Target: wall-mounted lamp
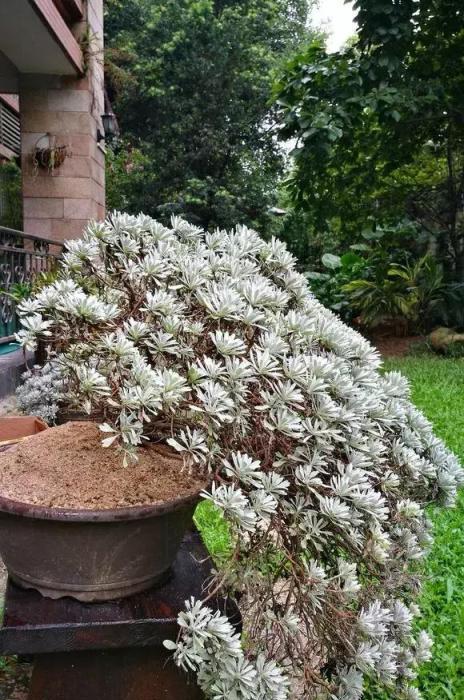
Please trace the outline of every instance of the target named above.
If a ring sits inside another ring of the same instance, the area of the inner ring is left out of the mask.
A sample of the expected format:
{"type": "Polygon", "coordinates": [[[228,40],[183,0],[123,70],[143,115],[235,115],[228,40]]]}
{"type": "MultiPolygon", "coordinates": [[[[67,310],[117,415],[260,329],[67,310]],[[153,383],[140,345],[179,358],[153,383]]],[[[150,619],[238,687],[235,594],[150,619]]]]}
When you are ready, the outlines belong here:
{"type": "Polygon", "coordinates": [[[101,115],[101,119],[103,128],[103,132],[98,129],[97,132],[97,142],[104,140],[110,141],[115,138],[119,135],[119,128],[116,116],[113,112],[106,112],[101,115]]]}

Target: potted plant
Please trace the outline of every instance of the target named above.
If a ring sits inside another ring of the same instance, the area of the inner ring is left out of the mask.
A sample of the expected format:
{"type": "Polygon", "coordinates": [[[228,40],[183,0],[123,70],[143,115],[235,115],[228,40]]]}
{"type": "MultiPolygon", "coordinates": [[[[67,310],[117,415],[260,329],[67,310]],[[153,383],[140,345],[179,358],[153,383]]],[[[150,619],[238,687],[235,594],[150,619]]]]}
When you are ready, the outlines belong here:
{"type": "MultiPolygon", "coordinates": [[[[430,655],[428,634],[412,632],[419,561],[431,539],[423,504],[441,497],[450,504],[463,477],[456,459],[432,433],[430,424],[410,403],[407,381],[397,373],[379,374],[380,358],[374,347],[315,300],[285,246],[275,238],[266,242],[248,228],[206,233],[174,216],[170,229],[149,218],[113,214],[106,222],[91,224],[81,241],[69,241],[59,279],[20,306],[24,327],[18,336],[23,346],[33,349],[38,339],[48,339],[51,349],[49,360],[61,375],[67,402],[103,414],[100,427],[106,451],[119,451],[130,479],[147,439],[171,447],[180,457],[180,473],[208,473],[212,483],[203,493],[223,514],[229,524],[232,545],[203,601],[189,601],[179,620],[179,642],[168,642],[178,665],[195,670],[205,697],[277,700],[291,697],[361,699],[364,675],[374,677],[389,688],[389,697],[418,698],[412,683],[417,665],[430,655]],[[219,591],[238,597],[245,616],[243,640],[223,616],[208,609],[207,600],[219,591]]],[[[56,518],[57,508],[29,504],[26,517],[56,518]]],[[[80,558],[95,562],[93,534],[80,558]]],[[[65,425],[42,434],[63,434],[71,438],[73,430],[65,425]]],[[[97,474],[100,468],[95,431],[91,439],[97,474]]],[[[132,566],[130,548],[126,549],[127,566],[132,566]]],[[[21,447],[26,453],[32,438],[21,447]]]]}
{"type": "Polygon", "coordinates": [[[60,146],[36,148],[34,152],[34,164],[38,167],[45,169],[52,173],[63,164],[65,159],[69,154],[67,145],[60,145],[60,146]]]}
{"type": "Polygon", "coordinates": [[[32,152],[32,162],[34,171],[37,175],[39,168],[46,170],[53,176],[55,170],[62,166],[65,160],[71,153],[68,145],[64,144],[56,145],[56,137],[50,134],[40,137],[32,152]]]}

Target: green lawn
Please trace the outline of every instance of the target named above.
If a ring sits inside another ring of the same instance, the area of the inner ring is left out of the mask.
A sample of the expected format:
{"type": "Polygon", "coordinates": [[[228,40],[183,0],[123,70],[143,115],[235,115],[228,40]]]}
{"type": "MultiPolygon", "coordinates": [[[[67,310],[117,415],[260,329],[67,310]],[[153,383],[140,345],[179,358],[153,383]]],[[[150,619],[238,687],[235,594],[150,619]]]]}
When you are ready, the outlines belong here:
{"type": "MultiPolygon", "coordinates": [[[[460,494],[457,507],[451,510],[433,509],[431,513],[435,526],[435,543],[426,564],[426,578],[420,603],[423,614],[423,625],[432,633],[434,640],[433,660],[422,668],[419,678],[419,686],[426,700],[464,700],[464,493],[460,494]]],[[[399,369],[411,380],[413,400],[433,423],[437,433],[464,463],[464,359],[445,359],[426,356],[391,360],[387,364],[388,369],[399,369]]]]}
{"type": "MultiPolygon", "coordinates": [[[[452,510],[433,509],[430,514],[435,524],[435,543],[426,565],[426,579],[421,598],[421,607],[423,611],[422,625],[432,633],[434,640],[434,653],[432,661],[424,667],[419,676],[419,685],[425,700],[464,700],[464,494],[461,494],[457,507],[452,510]]],[[[387,369],[398,369],[408,376],[412,385],[413,400],[434,424],[436,432],[459,456],[464,464],[464,360],[435,358],[431,355],[390,360],[386,364],[387,369]]],[[[226,526],[210,503],[202,503],[197,510],[196,521],[210,550],[214,556],[220,555],[228,545],[228,535],[226,526]]],[[[371,699],[380,700],[379,695],[370,695],[371,699]]]]}

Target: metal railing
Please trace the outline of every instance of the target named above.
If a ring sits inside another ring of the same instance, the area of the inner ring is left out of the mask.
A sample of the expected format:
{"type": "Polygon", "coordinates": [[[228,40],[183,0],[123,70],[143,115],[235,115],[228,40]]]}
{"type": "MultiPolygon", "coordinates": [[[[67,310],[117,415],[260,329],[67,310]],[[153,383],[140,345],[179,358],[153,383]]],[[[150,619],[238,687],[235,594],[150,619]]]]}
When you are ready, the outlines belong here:
{"type": "Polygon", "coordinates": [[[18,327],[16,312],[17,299],[28,296],[34,283],[42,274],[51,272],[55,269],[63,250],[63,243],[37,235],[23,232],[0,226],[0,343],[8,342],[12,340],[18,327]]]}

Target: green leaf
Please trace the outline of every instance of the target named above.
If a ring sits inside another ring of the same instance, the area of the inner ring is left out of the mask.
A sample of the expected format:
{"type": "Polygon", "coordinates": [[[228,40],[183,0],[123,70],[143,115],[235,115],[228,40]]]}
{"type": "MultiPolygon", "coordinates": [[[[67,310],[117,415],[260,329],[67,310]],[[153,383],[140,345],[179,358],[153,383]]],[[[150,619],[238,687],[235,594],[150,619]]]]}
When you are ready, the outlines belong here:
{"type": "Polygon", "coordinates": [[[326,280],[330,278],[328,274],[315,271],[307,271],[303,273],[306,278],[312,280],[326,280]]]}
{"type": "Polygon", "coordinates": [[[446,593],[447,601],[448,605],[450,603],[453,596],[454,590],[454,585],[452,577],[448,577],[446,581],[446,593]]]}
{"type": "Polygon", "coordinates": [[[352,267],[356,264],[364,262],[364,260],[361,256],[357,255],[353,252],[348,252],[342,255],[340,259],[343,267],[348,269],[352,267]]]}
{"type": "Polygon", "coordinates": [[[365,252],[370,252],[371,250],[370,246],[366,244],[362,243],[357,243],[359,244],[354,244],[350,245],[350,249],[354,251],[365,252]]]}
{"type": "Polygon", "coordinates": [[[385,234],[385,231],[381,229],[374,230],[370,229],[364,229],[361,234],[364,239],[367,240],[379,240],[383,238],[385,234]]]}
{"type": "Polygon", "coordinates": [[[328,253],[327,253],[322,256],[321,261],[326,268],[334,270],[340,268],[342,264],[340,256],[328,253]]]}

